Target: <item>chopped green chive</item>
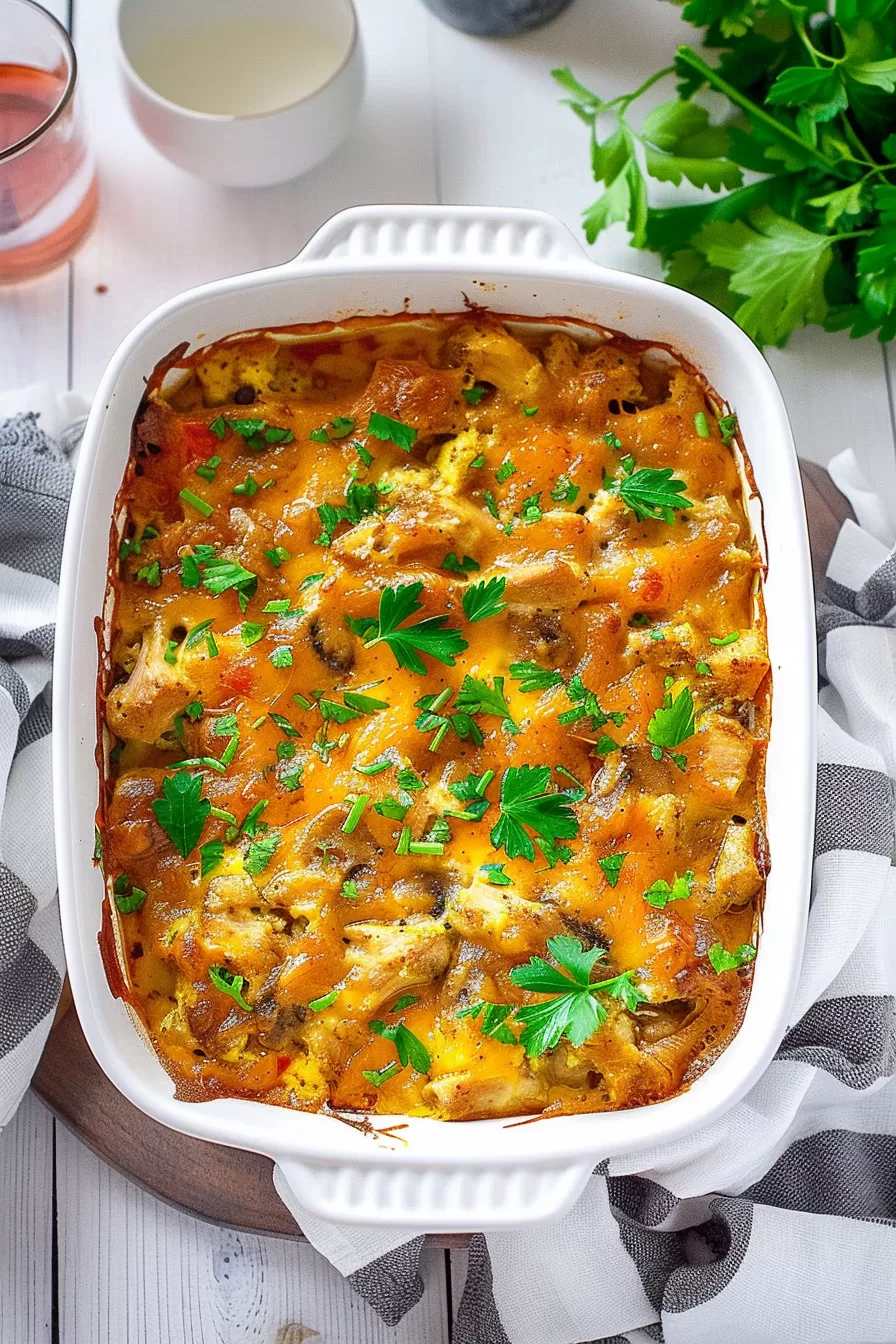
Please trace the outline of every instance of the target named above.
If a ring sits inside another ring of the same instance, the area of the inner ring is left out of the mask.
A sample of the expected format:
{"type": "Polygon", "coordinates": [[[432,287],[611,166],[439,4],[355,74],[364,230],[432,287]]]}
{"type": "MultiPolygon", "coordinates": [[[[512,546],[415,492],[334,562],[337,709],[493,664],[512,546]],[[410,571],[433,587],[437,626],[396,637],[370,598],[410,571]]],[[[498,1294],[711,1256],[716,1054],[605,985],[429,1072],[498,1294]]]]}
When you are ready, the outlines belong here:
{"type": "Polygon", "coordinates": [[[478,469],[484,467],[486,463],[485,455],[483,453],[479,453],[473,458],[469,464],[469,469],[478,469]]]}
{"type": "Polygon", "coordinates": [[[517,469],[515,465],[509,460],[505,460],[495,471],[495,478],[498,483],[503,483],[511,476],[516,473],[517,469]]]}
{"type": "Polygon", "coordinates": [[[486,489],[483,493],[483,498],[489,512],[495,519],[499,519],[499,514],[497,504],[493,493],[486,489]]]}
{"type": "Polygon", "coordinates": [[[704,412],[700,411],[695,414],[694,419],[695,430],[700,438],[710,438],[710,432],[706,416],[704,412]]]}
{"type": "Polygon", "coordinates": [[[709,642],[713,645],[719,647],[724,647],[732,644],[738,641],[739,637],[739,632],[735,631],[729,633],[722,637],[717,637],[709,636],[709,642]]]}
{"type": "Polygon", "coordinates": [[[273,549],[264,551],[264,554],[269,560],[275,569],[279,569],[283,563],[291,559],[291,554],[285,547],[279,546],[273,549]]]}
{"type": "Polygon", "coordinates": [[[258,483],[250,472],[243,482],[239,483],[233,487],[233,493],[241,496],[250,497],[257,493],[259,487],[258,483]]]}
{"type": "Polygon", "coordinates": [[[222,462],[221,456],[215,455],[195,468],[195,474],[209,482],[214,482],[217,468],[222,462]]]}
{"type": "Polygon", "coordinates": [[[440,855],[444,853],[445,847],[444,842],[434,841],[413,841],[408,844],[407,851],[409,853],[419,855],[440,855]]]}
{"type": "Polygon", "coordinates": [[[523,414],[528,417],[533,417],[537,414],[539,409],[537,406],[531,407],[526,407],[522,402],[520,408],[523,414]]]}
{"type": "Polygon", "coordinates": [[[212,505],[198,496],[187,488],[179,490],[179,497],[194,508],[204,517],[208,517],[213,513],[214,509],[212,505]]]}
{"type": "Polygon", "coordinates": [[[223,440],[225,436],[227,427],[227,421],[220,415],[209,424],[208,428],[219,440],[223,440]]]}
{"type": "Polygon", "coordinates": [[[412,833],[410,827],[406,826],[402,828],[395,852],[398,855],[407,855],[409,852],[409,848],[412,833]]]}
{"type": "Polygon", "coordinates": [[[136,572],[136,578],[141,581],[152,587],[158,587],[161,583],[161,569],[160,562],[157,560],[146,566],[139,568],[136,572]]]}
{"type": "Polygon", "coordinates": [[[380,774],[391,768],[393,763],[388,760],[384,760],[374,762],[368,765],[362,765],[354,764],[352,768],[357,772],[369,777],[372,777],[380,774]]]}
{"type": "Polygon", "coordinates": [[[347,834],[351,834],[356,828],[369,801],[370,794],[361,794],[352,800],[352,804],[349,812],[342,826],[342,831],[347,834]]]}
{"type": "Polygon", "coordinates": [[[333,1004],[338,998],[341,991],[337,989],[333,989],[327,994],[308,1002],[308,1008],[314,1012],[320,1012],[333,1004]]]}

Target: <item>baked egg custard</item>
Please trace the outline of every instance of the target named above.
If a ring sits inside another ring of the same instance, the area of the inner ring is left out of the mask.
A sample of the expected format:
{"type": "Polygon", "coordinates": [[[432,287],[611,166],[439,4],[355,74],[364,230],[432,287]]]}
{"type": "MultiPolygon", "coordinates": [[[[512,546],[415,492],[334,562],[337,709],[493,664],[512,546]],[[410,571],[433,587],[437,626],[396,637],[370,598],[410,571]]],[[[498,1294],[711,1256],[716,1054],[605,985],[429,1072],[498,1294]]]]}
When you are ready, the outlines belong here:
{"type": "Polygon", "coordinates": [[[100,627],[101,795],[97,847],[109,890],[102,946],[111,983],[136,1013],[184,1099],[237,1095],[285,1106],[464,1119],[619,1109],[660,1101],[687,1086],[736,1033],[748,996],[766,873],[763,778],[770,696],[759,552],[744,505],[752,487],[734,416],[675,353],[579,323],[513,320],[474,310],[463,315],[374,319],[239,335],[187,355],[181,347],[155,370],[140,408],[112,531],[106,617],[100,627]]]}

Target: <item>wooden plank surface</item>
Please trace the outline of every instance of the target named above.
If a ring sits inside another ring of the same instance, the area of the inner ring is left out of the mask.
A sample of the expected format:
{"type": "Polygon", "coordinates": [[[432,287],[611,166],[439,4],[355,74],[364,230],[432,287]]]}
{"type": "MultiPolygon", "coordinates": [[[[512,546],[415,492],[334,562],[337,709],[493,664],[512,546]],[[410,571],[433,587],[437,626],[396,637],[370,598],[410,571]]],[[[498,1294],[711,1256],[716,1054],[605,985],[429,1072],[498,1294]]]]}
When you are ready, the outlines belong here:
{"type": "Polygon", "coordinates": [[[60,1235],[59,1286],[59,1344],[299,1344],[304,1339],[319,1338],[322,1344],[448,1344],[448,1324],[444,1251],[426,1251],[423,1263],[425,1296],[396,1329],[387,1327],[312,1247],[275,1238],[262,1238],[218,1228],[170,1210],[116,1174],[59,1125],[57,1132],[57,1194],[60,1235]]]}
{"type": "Polygon", "coordinates": [[[10,1124],[0,1134],[0,1344],[50,1344],[52,1313],[53,1151],[53,1121],[48,1111],[29,1093],[10,1124]]]}

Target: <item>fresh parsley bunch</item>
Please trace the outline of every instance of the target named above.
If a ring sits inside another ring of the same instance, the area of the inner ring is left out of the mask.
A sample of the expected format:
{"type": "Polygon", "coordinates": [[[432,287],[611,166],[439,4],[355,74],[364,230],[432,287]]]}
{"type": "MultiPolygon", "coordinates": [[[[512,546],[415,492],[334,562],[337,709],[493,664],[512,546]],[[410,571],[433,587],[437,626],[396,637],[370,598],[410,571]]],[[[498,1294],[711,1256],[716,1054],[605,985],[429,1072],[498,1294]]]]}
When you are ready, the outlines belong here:
{"type": "Polygon", "coordinates": [[[686,0],[683,17],[702,30],[702,46],[718,56],[712,65],[690,46],[679,47],[672,65],[654,74],[632,93],[606,101],[579,83],[568,68],[552,71],[574,112],[591,128],[591,171],[605,190],[584,213],[584,228],[590,243],[614,221],[626,224],[635,247],[659,253],[668,282],[699,295],[732,316],[758,344],[782,345],[793,330],[810,323],[860,336],[875,331],[883,342],[896,333],[896,0],[835,0],[831,14],[827,0],[686,0]],[[645,173],[653,179],[710,189],[719,199],[658,209],[649,205],[645,173]],[[633,103],[658,81],[677,75],[678,97],[650,111],[638,131],[628,118],[633,103]],[[731,112],[718,124],[694,98],[704,88],[725,95],[731,112]]]}

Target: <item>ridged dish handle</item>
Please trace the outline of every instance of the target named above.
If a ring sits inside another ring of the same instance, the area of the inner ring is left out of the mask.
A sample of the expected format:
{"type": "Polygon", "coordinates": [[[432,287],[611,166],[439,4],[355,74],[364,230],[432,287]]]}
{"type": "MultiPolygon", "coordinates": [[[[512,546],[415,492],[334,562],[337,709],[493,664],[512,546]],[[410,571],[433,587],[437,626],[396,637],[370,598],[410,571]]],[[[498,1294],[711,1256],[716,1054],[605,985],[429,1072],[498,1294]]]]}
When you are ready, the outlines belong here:
{"type": "Polygon", "coordinates": [[[350,1225],[399,1226],[427,1232],[472,1231],[516,1227],[561,1217],[579,1197],[594,1169],[595,1160],[547,1166],[471,1164],[461,1169],[405,1162],[316,1164],[293,1159],[280,1159],[275,1182],[283,1195],[284,1184],[299,1206],[292,1210],[300,1223],[302,1208],[328,1221],[350,1225]]]}
{"type": "Polygon", "coordinates": [[[437,268],[439,261],[465,258],[476,265],[496,260],[524,260],[549,270],[552,263],[582,262],[587,256],[569,230],[551,214],[535,210],[511,208],[433,205],[356,206],[338,213],[320,227],[294,261],[301,264],[349,258],[363,260],[367,265],[409,263],[437,268]]]}

